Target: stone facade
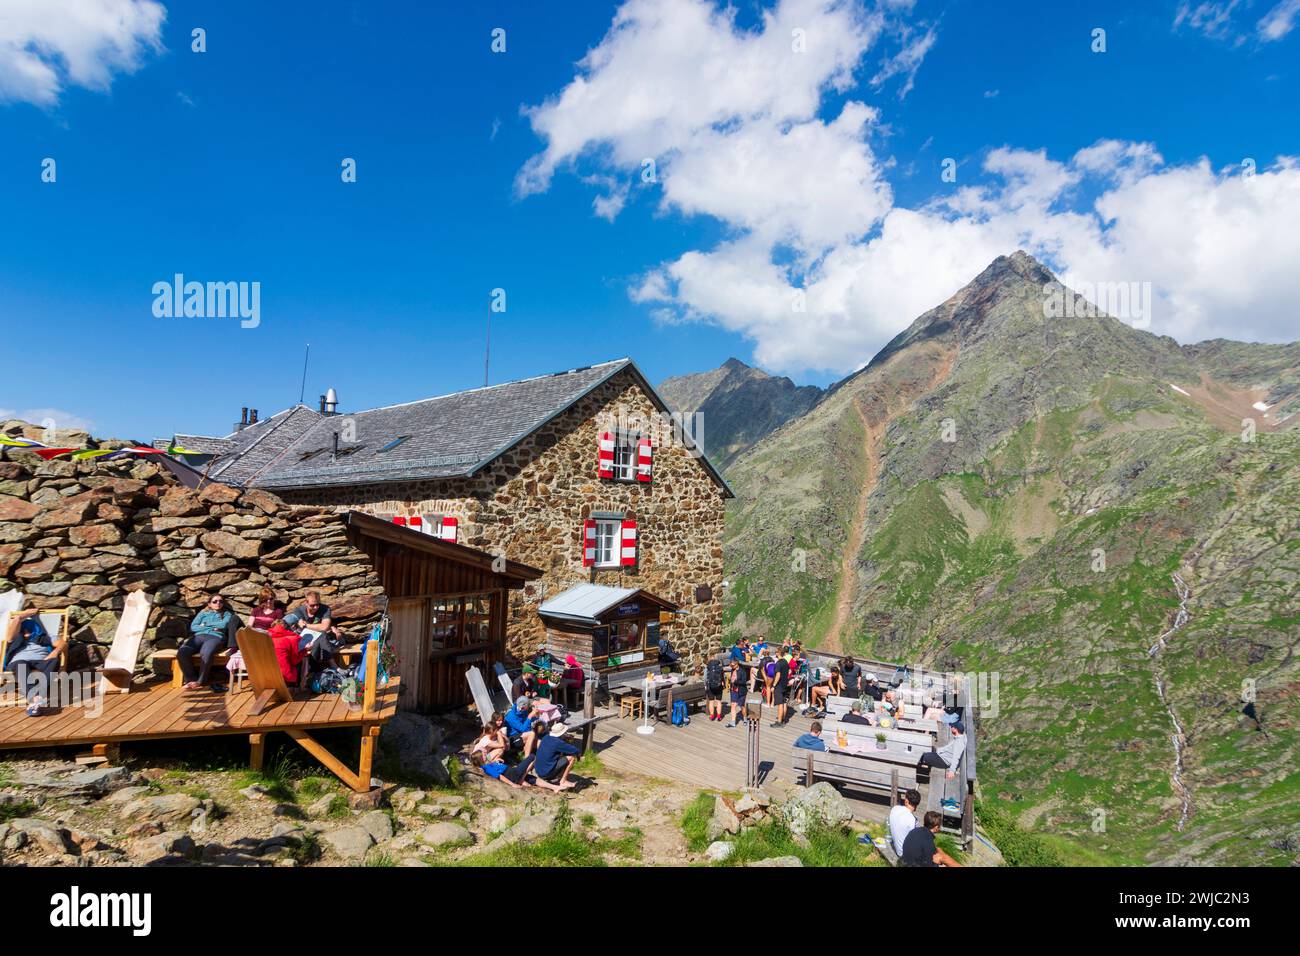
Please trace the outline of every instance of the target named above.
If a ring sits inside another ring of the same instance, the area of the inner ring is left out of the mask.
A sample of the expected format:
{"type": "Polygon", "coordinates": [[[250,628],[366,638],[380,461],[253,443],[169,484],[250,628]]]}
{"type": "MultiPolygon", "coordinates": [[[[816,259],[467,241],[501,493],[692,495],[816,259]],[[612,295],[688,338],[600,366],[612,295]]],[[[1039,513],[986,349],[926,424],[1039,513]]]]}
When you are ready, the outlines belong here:
{"type": "Polygon", "coordinates": [[[457,542],[542,569],[544,578],[511,595],[508,649],[517,655],[544,642],[544,627],[536,612],[544,598],[586,581],[614,586],[643,588],[681,606],[684,612],[664,632],[688,661],[696,667],[721,641],[722,538],[725,509],[724,489],[681,441],[656,441],[651,483],[613,481],[597,478],[597,437],[619,422],[660,422],[659,408],[628,371],[622,371],[588,394],[577,404],[513,448],[472,479],[459,478],[279,492],[287,501],[387,514],[452,516],[459,520],[457,542]],[[582,522],[596,512],[619,512],[638,523],[638,566],[599,570],[582,566],[582,522]]]}
{"type": "Polygon", "coordinates": [[[36,455],[11,448],[0,454],[0,577],[27,594],[29,607],[70,610],[70,667],[100,664],[114,635],[126,594],[141,589],[152,595],[153,605],[141,651],[141,660],[157,649],[174,648],[188,633],[188,621],[212,592],[219,592],[245,621],[260,587],[269,583],[283,602],[298,602],[308,590],[319,590],[342,627],[362,637],[383,607],[383,592],[368,556],[349,545],[343,517],[331,508],[292,507],[273,494],[212,483],[199,491],[188,490],[155,461],[134,459],[44,462],[36,455]]]}

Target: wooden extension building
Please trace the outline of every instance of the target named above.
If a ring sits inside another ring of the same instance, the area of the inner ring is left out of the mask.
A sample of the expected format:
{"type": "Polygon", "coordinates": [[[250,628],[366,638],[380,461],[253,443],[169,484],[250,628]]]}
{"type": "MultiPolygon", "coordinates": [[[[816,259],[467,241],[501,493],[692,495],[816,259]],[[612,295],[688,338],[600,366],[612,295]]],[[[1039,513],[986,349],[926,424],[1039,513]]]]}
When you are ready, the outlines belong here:
{"type": "Polygon", "coordinates": [[[613,587],[588,583],[578,585],[544,602],[538,612],[545,626],[547,651],[555,658],[563,659],[571,653],[585,670],[602,674],[656,664],[659,657],[658,645],[661,635],[671,639],[671,625],[680,607],[643,589],[613,587]]]}
{"type": "Polygon", "coordinates": [[[402,681],[399,708],[424,712],[454,708],[470,702],[465,672],[473,665],[486,672],[505,657],[506,629],[509,593],[542,576],[540,570],[392,523],[358,511],[348,513],[348,541],[371,558],[388,600],[392,643],[402,681]]]}

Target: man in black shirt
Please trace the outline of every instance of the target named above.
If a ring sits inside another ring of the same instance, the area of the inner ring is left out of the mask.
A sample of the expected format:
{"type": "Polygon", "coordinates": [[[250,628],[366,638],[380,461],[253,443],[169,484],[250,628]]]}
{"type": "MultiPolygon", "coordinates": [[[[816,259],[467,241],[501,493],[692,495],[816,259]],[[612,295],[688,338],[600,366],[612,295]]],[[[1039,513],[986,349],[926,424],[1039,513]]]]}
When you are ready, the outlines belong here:
{"type": "Polygon", "coordinates": [[[773,727],[780,727],[785,723],[787,712],[786,698],[789,687],[789,663],[787,657],[783,654],[777,657],[775,664],[775,674],[773,682],[772,701],[777,711],[777,720],[770,725],[773,727]]]}
{"type": "Polygon", "coordinates": [[[860,693],[860,685],[862,677],[862,670],[852,657],[845,657],[841,664],[841,674],[844,685],[843,695],[847,697],[858,697],[860,693]]]}
{"type": "Polygon", "coordinates": [[[852,703],[850,712],[841,718],[841,723],[857,724],[864,725],[871,725],[872,721],[862,714],[862,704],[858,699],[852,703]]]}
{"type": "Polygon", "coordinates": [[[926,811],[922,826],[916,827],[909,832],[903,843],[903,852],[900,860],[901,866],[918,867],[960,867],[959,863],[936,845],[934,837],[940,830],[942,816],[936,811],[926,811]]]}
{"type": "Polygon", "coordinates": [[[885,690],[873,673],[867,673],[864,678],[864,683],[862,689],[862,693],[876,701],[882,700],[885,690]]]}

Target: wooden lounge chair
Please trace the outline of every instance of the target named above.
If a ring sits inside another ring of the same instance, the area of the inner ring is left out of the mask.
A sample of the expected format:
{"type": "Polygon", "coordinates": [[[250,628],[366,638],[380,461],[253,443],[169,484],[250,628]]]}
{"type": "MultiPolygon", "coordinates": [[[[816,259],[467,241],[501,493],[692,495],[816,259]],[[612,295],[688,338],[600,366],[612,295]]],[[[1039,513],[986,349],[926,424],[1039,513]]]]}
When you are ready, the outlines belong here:
{"type": "MultiPolygon", "coordinates": [[[[66,670],[67,664],[67,650],[68,610],[41,611],[37,616],[52,641],[57,646],[60,641],[64,642],[60,654],[59,670],[66,670]]],[[[4,630],[0,632],[0,662],[6,656],[9,639],[9,630],[12,612],[3,614],[4,630]]]]}
{"type": "Polygon", "coordinates": [[[281,673],[272,638],[268,633],[250,628],[242,628],[238,631],[237,638],[250,685],[256,697],[248,712],[252,716],[260,715],[274,702],[288,702],[293,699],[281,673]]]}
{"type": "Polygon", "coordinates": [[[148,620],[150,609],[150,599],[143,591],[135,591],[127,597],[111,647],[102,667],[99,691],[101,695],[112,691],[129,692],[138,658],[139,648],[148,620]]]}

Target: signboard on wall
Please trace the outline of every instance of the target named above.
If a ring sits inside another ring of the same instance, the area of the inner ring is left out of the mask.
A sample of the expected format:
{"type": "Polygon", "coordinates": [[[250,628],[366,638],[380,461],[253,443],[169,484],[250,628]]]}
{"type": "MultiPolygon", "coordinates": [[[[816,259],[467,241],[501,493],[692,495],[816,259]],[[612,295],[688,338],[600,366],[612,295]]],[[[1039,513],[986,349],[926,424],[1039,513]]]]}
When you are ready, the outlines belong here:
{"type": "Polygon", "coordinates": [[[615,612],[617,616],[629,616],[636,615],[640,613],[639,603],[635,602],[630,602],[619,605],[615,612]]]}
{"type": "Polygon", "coordinates": [[[636,663],[645,660],[645,652],[639,651],[620,655],[608,657],[608,666],[615,667],[625,664],[636,663]]]}

